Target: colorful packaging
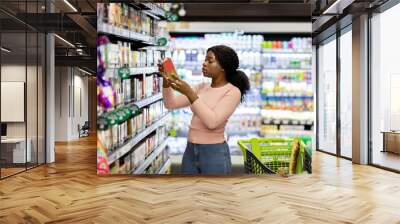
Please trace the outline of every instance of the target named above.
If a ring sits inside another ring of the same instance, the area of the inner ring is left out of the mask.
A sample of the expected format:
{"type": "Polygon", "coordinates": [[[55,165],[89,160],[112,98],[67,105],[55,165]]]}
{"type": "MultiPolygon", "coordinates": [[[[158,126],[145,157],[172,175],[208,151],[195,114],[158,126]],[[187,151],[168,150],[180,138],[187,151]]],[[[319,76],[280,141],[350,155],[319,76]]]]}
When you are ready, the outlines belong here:
{"type": "Polygon", "coordinates": [[[170,77],[179,78],[176,71],[175,67],[171,59],[172,58],[168,58],[164,59],[164,60],[162,64],[164,73],[167,77],[170,77]]]}

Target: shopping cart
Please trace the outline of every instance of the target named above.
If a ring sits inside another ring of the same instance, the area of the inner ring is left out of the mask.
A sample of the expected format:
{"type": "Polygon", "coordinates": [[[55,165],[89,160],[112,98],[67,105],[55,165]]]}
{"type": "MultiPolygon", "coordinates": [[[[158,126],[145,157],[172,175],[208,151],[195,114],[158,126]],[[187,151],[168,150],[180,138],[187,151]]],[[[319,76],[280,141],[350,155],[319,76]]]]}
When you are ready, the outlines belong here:
{"type": "MultiPolygon", "coordinates": [[[[247,173],[260,174],[274,174],[278,173],[287,175],[289,173],[290,159],[292,151],[292,145],[295,139],[289,138],[254,138],[250,139],[239,140],[238,143],[243,153],[244,159],[245,170],[247,173]]],[[[296,161],[295,173],[300,174],[305,170],[311,173],[311,159],[310,150],[306,150],[305,147],[304,138],[297,138],[299,141],[299,152],[296,161]]]]}

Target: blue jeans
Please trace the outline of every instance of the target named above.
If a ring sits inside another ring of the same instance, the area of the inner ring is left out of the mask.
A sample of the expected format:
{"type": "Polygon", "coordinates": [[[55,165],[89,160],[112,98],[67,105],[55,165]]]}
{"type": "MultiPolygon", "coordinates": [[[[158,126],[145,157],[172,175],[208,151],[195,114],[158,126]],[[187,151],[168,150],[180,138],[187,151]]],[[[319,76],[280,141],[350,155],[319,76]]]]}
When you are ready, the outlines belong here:
{"type": "Polygon", "coordinates": [[[182,174],[227,174],[231,172],[231,160],[229,148],[227,142],[215,144],[196,144],[188,142],[186,149],[183,156],[182,163],[182,174]]]}

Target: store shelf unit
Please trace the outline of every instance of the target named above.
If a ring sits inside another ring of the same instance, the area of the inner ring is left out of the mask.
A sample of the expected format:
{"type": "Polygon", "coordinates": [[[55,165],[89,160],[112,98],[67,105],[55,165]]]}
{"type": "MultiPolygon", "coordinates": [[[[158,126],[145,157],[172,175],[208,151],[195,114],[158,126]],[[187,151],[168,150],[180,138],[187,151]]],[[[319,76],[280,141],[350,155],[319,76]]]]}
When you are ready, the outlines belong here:
{"type": "Polygon", "coordinates": [[[311,120],[305,120],[307,121],[301,120],[285,120],[267,119],[263,119],[263,124],[266,125],[313,125],[314,122],[311,120]]]}
{"type": "MultiPolygon", "coordinates": [[[[129,68],[130,74],[130,76],[140,75],[143,74],[147,74],[158,73],[158,67],[151,66],[149,67],[143,67],[133,68],[129,68]]],[[[106,71],[108,77],[111,77],[118,73],[119,68],[107,68],[106,71]],[[112,74],[109,74],[110,73],[112,74]]]]}
{"type": "Polygon", "coordinates": [[[162,99],[163,98],[162,93],[157,93],[157,94],[150,97],[146,98],[145,99],[134,102],[133,105],[134,103],[137,107],[142,108],[153,103],[162,99]]]}
{"type": "Polygon", "coordinates": [[[142,7],[143,5],[143,12],[144,12],[148,15],[156,19],[160,19],[165,20],[166,18],[165,11],[160,7],[154,4],[150,3],[137,3],[140,4],[142,7]]]}
{"type": "Polygon", "coordinates": [[[97,25],[98,32],[103,34],[116,36],[127,40],[141,42],[150,45],[155,45],[156,41],[155,37],[139,33],[125,29],[113,26],[113,25],[100,22],[97,25]]]}
{"type": "Polygon", "coordinates": [[[133,174],[143,174],[146,169],[159,154],[164,150],[167,145],[167,138],[166,140],[154,149],[153,150],[153,151],[145,160],[140,166],[130,172],[133,174]]]}
{"type": "Polygon", "coordinates": [[[160,126],[166,122],[169,117],[168,114],[163,116],[163,117],[146,128],[141,132],[122,146],[108,155],[108,163],[109,165],[116,161],[116,160],[120,158],[127,153],[137,144],[152,132],[158,128],[160,126]]]}
{"type": "Polygon", "coordinates": [[[168,159],[163,165],[157,173],[160,174],[165,174],[166,172],[169,168],[171,164],[171,159],[168,159]]]}
{"type": "MultiPolygon", "coordinates": [[[[142,174],[151,163],[155,160],[157,156],[165,152],[167,142],[166,139],[160,144],[164,132],[166,123],[171,114],[165,112],[160,102],[162,98],[161,88],[162,82],[158,72],[157,61],[169,51],[167,44],[168,34],[158,21],[165,20],[165,13],[158,3],[140,3],[135,1],[123,3],[99,3],[97,10],[97,23],[98,37],[107,36],[107,43],[99,48],[104,64],[105,72],[104,76],[111,84],[116,95],[114,105],[106,108],[98,107],[98,115],[101,116],[113,113],[117,111],[126,111],[130,108],[139,112],[131,117],[142,116],[135,120],[138,130],[134,131],[132,136],[122,144],[117,144],[117,148],[106,153],[106,162],[110,168],[110,173],[142,174]],[[127,164],[132,156],[131,166],[135,155],[135,168],[126,165],[126,169],[121,168],[119,164],[127,164]],[[151,153],[145,158],[143,151],[144,145],[147,153],[151,153]],[[111,172],[111,167],[116,167],[119,171],[111,172]],[[145,127],[141,126],[143,121],[148,123],[145,127]],[[160,145],[152,149],[154,143],[160,145]]],[[[123,134],[121,138],[126,138],[124,134],[132,130],[124,124],[118,123],[123,134]]],[[[117,130],[118,136],[121,131],[117,130]]],[[[111,146],[109,150],[116,147],[111,146]]]]}

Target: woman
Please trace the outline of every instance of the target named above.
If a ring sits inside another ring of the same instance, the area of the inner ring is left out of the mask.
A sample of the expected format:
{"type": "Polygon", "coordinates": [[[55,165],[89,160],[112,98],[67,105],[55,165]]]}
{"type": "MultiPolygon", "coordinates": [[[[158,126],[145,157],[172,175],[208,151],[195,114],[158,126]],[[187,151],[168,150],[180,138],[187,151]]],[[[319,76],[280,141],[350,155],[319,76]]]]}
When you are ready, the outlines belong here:
{"type": "MultiPolygon", "coordinates": [[[[189,130],[187,146],[182,159],[182,174],[226,174],[231,172],[231,161],[229,148],[224,137],[224,129],[229,118],[243,99],[246,92],[249,88],[249,81],[247,77],[243,72],[238,70],[239,62],[237,54],[232,48],[222,45],[218,45],[212,47],[207,50],[207,54],[202,69],[204,76],[212,79],[211,85],[200,84],[194,88],[184,81],[174,78],[164,76],[163,85],[163,92],[164,104],[167,109],[175,109],[190,106],[193,114],[189,130]],[[177,97],[173,95],[173,89],[183,94],[177,97]]],[[[160,65],[160,73],[163,73],[160,65]]]]}

